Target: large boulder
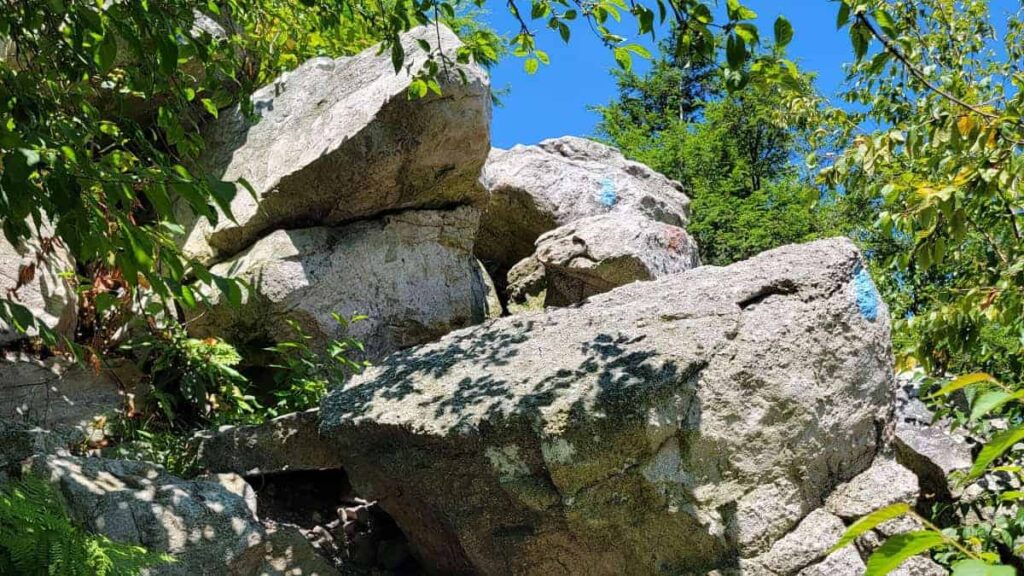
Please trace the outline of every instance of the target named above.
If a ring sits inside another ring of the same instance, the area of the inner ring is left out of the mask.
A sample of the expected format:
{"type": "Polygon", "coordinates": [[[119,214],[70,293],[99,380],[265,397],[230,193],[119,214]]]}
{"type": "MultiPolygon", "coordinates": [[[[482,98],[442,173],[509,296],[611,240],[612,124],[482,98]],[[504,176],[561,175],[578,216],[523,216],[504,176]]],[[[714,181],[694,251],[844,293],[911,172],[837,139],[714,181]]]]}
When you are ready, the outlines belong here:
{"type": "Polygon", "coordinates": [[[320,439],[318,428],[318,408],[284,415],[259,425],[237,426],[225,426],[216,430],[202,431],[196,434],[190,442],[195,451],[197,463],[202,469],[217,473],[235,473],[246,476],[285,472],[339,469],[343,463],[340,455],[320,439]]]}
{"type": "Polygon", "coordinates": [[[46,479],[57,487],[72,519],[89,530],[122,542],[141,545],[152,551],[170,553],[177,561],[148,569],[151,576],[254,574],[241,568],[263,565],[263,574],[318,574],[322,576],[337,576],[336,571],[308,550],[310,545],[302,539],[290,538],[284,543],[261,525],[256,516],[255,493],[243,479],[233,474],[222,474],[186,480],[172,476],[156,465],[139,462],[51,455],[35,457],[25,465],[26,472],[46,479]]]}
{"type": "MultiPolygon", "coordinates": [[[[52,239],[55,233],[51,226],[45,223],[40,229],[30,224],[34,234],[16,246],[0,234],[0,301],[7,299],[27,309],[38,322],[62,336],[73,337],[77,321],[77,296],[73,284],[62,275],[75,273],[75,264],[70,254],[61,243],[52,239]]],[[[0,345],[16,341],[26,336],[38,335],[38,331],[34,326],[24,334],[0,318],[0,345]]]]}
{"type": "Polygon", "coordinates": [[[351,58],[314,58],[255,93],[252,98],[258,118],[252,122],[238,109],[223,112],[206,132],[207,154],[202,170],[226,181],[246,180],[252,187],[256,197],[240,189],[230,204],[234,222],[223,216],[215,227],[203,219],[196,221],[183,244],[186,253],[210,262],[234,255],[274,229],[336,224],[398,210],[450,207],[482,201],[485,195],[477,180],[489,148],[490,94],[488,77],[479,66],[449,64],[449,75],[441,74],[443,94],[410,100],[407,89],[429,58],[419,45],[424,40],[453,60],[461,42],[448,28],[431,26],[415,28],[401,36],[407,65],[395,74],[389,55],[373,47],[351,58]]]}
{"type": "MultiPolygon", "coordinates": [[[[563,306],[579,302],[589,297],[635,281],[649,280],[688,270],[700,265],[697,245],[683,228],[651,220],[638,212],[621,211],[613,213],[579,219],[543,235],[537,240],[535,257],[545,269],[546,305],[563,306]]],[[[524,283],[517,275],[516,289],[521,289],[524,283]]]]}
{"type": "Polygon", "coordinates": [[[622,210],[637,211],[653,220],[676,226],[686,226],[689,202],[680,183],[671,180],[642,164],[628,160],[616,149],[584,138],[564,137],[544,141],[535,146],[518,145],[508,150],[492,149],[481,177],[490,194],[476,246],[476,252],[502,290],[506,273],[514,265],[534,252],[534,242],[544,233],[582,218],[622,210]]]}
{"type": "Polygon", "coordinates": [[[398,522],[422,564],[444,574],[645,574],[711,570],[762,554],[825,501],[836,484],[852,478],[871,464],[889,417],[892,379],[888,312],[871,283],[855,246],[843,238],[777,249],[725,268],[703,267],[650,282],[634,283],[594,297],[577,307],[525,313],[450,334],[438,342],[396,354],[332,392],[322,404],[321,430],[344,456],[353,488],[378,502],[398,522]]]}
{"type": "Polygon", "coordinates": [[[209,294],[212,304],[194,310],[189,330],[197,336],[218,336],[237,343],[267,343],[296,339],[287,321],[295,320],[312,339],[314,347],[322,350],[331,339],[352,336],[364,343],[367,357],[374,359],[401,348],[431,341],[450,331],[484,321],[486,313],[486,289],[471,249],[479,215],[474,208],[463,207],[448,211],[408,211],[334,228],[322,227],[274,232],[231,260],[212,267],[211,272],[248,281],[253,287],[242,306],[230,306],[215,291],[209,294]],[[358,313],[369,317],[344,328],[332,317],[333,312],[348,318],[358,313]]]}

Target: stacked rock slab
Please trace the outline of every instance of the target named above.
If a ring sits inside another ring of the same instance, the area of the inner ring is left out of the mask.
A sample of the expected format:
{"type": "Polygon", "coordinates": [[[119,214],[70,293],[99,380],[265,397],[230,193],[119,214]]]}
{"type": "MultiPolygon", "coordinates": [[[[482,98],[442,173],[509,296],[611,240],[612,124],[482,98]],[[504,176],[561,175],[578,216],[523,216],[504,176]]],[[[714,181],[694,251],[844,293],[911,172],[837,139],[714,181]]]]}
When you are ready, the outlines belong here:
{"type": "Polygon", "coordinates": [[[848,240],[836,239],[774,250],[725,268],[704,267],[650,282],[632,284],[592,298],[580,306],[518,315],[453,333],[438,342],[396,354],[329,395],[322,405],[321,430],[344,456],[349,479],[360,493],[375,499],[399,524],[423,565],[443,574],[612,574],[703,573],[763,554],[826,500],[837,483],[851,479],[871,464],[888,421],[892,379],[887,311],[871,285],[856,249],[848,240]]]}
{"type": "Polygon", "coordinates": [[[542,235],[536,242],[537,250],[534,257],[545,269],[546,305],[563,306],[579,302],[589,297],[638,280],[650,280],[698,267],[700,263],[697,245],[682,228],[651,220],[637,212],[623,211],[578,220],[542,235]]]}
{"type": "MultiPolygon", "coordinates": [[[[542,285],[519,286],[508,272],[539,248],[538,239],[559,227],[574,224],[575,228],[559,231],[556,237],[585,244],[589,238],[590,264],[578,258],[579,268],[567,262],[552,262],[549,268],[557,281],[572,278],[571,284],[590,285],[584,296],[632,281],[657,277],[657,266],[652,270],[641,263],[649,252],[663,252],[669,247],[645,242],[648,236],[634,237],[621,230],[605,242],[598,242],[597,237],[607,233],[607,220],[590,220],[594,217],[618,215],[627,225],[640,218],[663,229],[673,228],[667,235],[681,238],[672,247],[693,245],[683,228],[687,222],[689,200],[680,185],[642,164],[625,159],[618,150],[590,140],[572,136],[542,141],[538,146],[517,146],[508,150],[492,149],[481,178],[490,193],[475,251],[487,268],[503,298],[523,301],[542,285]],[[622,245],[595,262],[593,256],[616,243],[622,245]]],[[[570,293],[556,295],[550,304],[559,306],[570,293]]],[[[670,252],[666,255],[656,254],[653,258],[671,258],[676,255],[670,252]]],[[[582,299],[576,294],[572,302],[582,299]]]]}
{"type": "Polygon", "coordinates": [[[194,222],[184,242],[185,252],[208,263],[220,262],[213,272],[249,281],[256,287],[245,312],[228,311],[212,293],[213,309],[200,309],[193,324],[196,334],[249,334],[253,338],[292,339],[284,318],[292,315],[321,344],[343,333],[330,314],[371,316],[349,334],[366,340],[368,355],[373,359],[400,347],[429,341],[452,329],[483,321],[486,307],[484,286],[471,250],[478,217],[475,208],[486,196],[478,178],[489,149],[490,94],[487,76],[477,65],[458,65],[442,82],[443,94],[410,100],[407,88],[428,58],[419,43],[426,41],[453,60],[460,40],[447,28],[421,27],[402,35],[407,66],[395,74],[388,55],[374,47],[351,58],[313,59],[256,92],[252,100],[259,118],[251,122],[237,109],[225,113],[204,133],[207,143],[206,173],[227,181],[246,181],[255,194],[240,190],[230,203],[233,220],[222,216],[214,227],[205,218],[194,222]]]}
{"type": "Polygon", "coordinates": [[[479,212],[468,206],[448,211],[409,211],[335,228],[324,227],[275,231],[238,256],[211,268],[212,273],[244,279],[255,289],[242,306],[216,306],[197,315],[189,328],[196,336],[218,336],[233,342],[257,341],[270,342],[296,337],[287,321],[296,321],[318,349],[344,332],[363,343],[373,359],[407,346],[434,340],[450,331],[484,321],[486,308],[486,288],[471,249],[479,212]],[[350,325],[346,331],[331,315],[336,312],[347,318],[358,313],[369,318],[350,325]]]}

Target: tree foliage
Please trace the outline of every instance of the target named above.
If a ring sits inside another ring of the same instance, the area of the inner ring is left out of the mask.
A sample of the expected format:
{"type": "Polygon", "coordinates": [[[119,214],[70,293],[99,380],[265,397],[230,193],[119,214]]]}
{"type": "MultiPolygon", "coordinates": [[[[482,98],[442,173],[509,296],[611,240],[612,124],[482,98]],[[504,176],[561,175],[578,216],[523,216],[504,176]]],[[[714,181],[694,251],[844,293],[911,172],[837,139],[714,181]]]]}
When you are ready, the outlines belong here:
{"type": "MultiPolygon", "coordinates": [[[[596,109],[601,116],[597,134],[622,150],[624,154],[682,182],[692,198],[690,232],[696,237],[704,263],[722,265],[746,258],[772,247],[812,239],[816,231],[816,217],[811,201],[818,191],[800,165],[813,128],[798,115],[790,112],[791,90],[812,94],[810,78],[797,73],[796,80],[784,84],[758,79],[741,90],[729,91],[727,67],[710,63],[694,66],[694,58],[676,53],[674,37],[661,42],[662,53],[645,76],[623,71],[615,72],[619,90],[618,99],[596,109]]],[[[779,26],[784,40],[787,36],[788,24],[779,26]]]]}

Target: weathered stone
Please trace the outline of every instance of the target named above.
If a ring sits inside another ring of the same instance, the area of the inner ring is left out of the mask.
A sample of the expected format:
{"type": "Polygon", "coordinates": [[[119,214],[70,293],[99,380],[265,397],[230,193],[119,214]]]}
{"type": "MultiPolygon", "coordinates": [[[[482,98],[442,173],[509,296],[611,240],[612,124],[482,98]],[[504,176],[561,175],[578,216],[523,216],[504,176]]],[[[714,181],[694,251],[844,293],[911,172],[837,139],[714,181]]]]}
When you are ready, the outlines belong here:
{"type": "Polygon", "coordinates": [[[339,227],[278,231],[264,238],[236,258],[213,267],[211,272],[251,282],[255,294],[247,294],[244,305],[235,307],[221,301],[218,293],[210,293],[213,306],[201,306],[193,313],[189,331],[198,336],[218,336],[237,343],[266,343],[296,338],[286,320],[295,320],[310,337],[315,348],[323,349],[330,340],[348,335],[363,342],[368,358],[378,358],[400,348],[431,341],[452,330],[479,323],[485,319],[485,290],[477,262],[470,251],[479,215],[474,208],[464,207],[449,211],[409,211],[339,227]],[[357,313],[369,318],[344,328],[333,318],[332,312],[348,318],[357,313]]]}
{"type": "Polygon", "coordinates": [[[654,221],[635,211],[619,211],[614,213],[580,219],[542,235],[537,241],[535,257],[544,266],[547,286],[545,306],[565,306],[579,302],[589,297],[635,281],[654,279],[700,266],[697,246],[685,230],[679,227],[654,221]]]}
{"type": "Polygon", "coordinates": [[[793,574],[825,558],[830,548],[838,542],[846,528],[841,519],[822,509],[818,509],[812,512],[800,522],[797,528],[775,543],[768,552],[755,560],[774,574],[783,576],[793,574]]]}
{"type": "Polygon", "coordinates": [[[579,306],[518,315],[450,334],[440,341],[394,355],[332,392],[322,405],[321,431],[336,444],[355,490],[378,501],[408,536],[414,555],[437,573],[640,574],[705,571],[765,552],[826,498],[836,482],[850,479],[868,467],[874,457],[879,430],[886,425],[892,380],[888,312],[873,290],[855,247],[847,240],[835,239],[777,249],[725,268],[704,267],[650,282],[636,283],[594,297],[579,306]]]}
{"type": "Polygon", "coordinates": [[[920,381],[917,373],[911,372],[897,375],[897,384],[895,426],[893,445],[897,461],[917,475],[922,492],[922,498],[928,501],[949,501],[962,495],[962,487],[950,477],[953,472],[969,469],[973,462],[971,447],[962,433],[952,431],[952,423],[947,420],[936,420],[934,413],[926,406],[918,396],[920,381]]]}
{"type": "Polygon", "coordinates": [[[71,426],[86,430],[96,417],[109,415],[123,406],[125,399],[120,390],[122,381],[131,386],[129,371],[115,367],[95,373],[79,364],[52,357],[42,361],[25,354],[10,353],[0,357],[0,418],[20,419],[49,428],[56,426],[71,426]]]}
{"type": "Polygon", "coordinates": [[[236,223],[223,216],[215,227],[203,219],[196,222],[183,245],[186,253],[208,261],[231,257],[274,229],[336,224],[398,210],[443,208],[482,201],[485,195],[477,179],[489,148],[490,94],[487,76],[477,65],[458,65],[466,81],[454,69],[442,83],[443,95],[410,100],[407,89],[428,58],[417,42],[428,41],[436,50],[439,36],[443,51],[451,60],[461,43],[448,28],[416,27],[401,37],[407,66],[394,74],[389,55],[373,47],[353,57],[312,59],[252,95],[259,121],[252,123],[237,109],[224,112],[205,134],[208,148],[204,170],[229,182],[244,178],[255,190],[255,198],[241,188],[230,204],[236,223]]]}
{"type": "Polygon", "coordinates": [[[799,572],[798,576],[862,576],[866,570],[866,566],[854,547],[848,546],[830,555],[824,560],[799,572]]]}
{"type": "Polygon", "coordinates": [[[620,210],[637,211],[654,220],[676,226],[686,226],[689,202],[681,185],[639,163],[627,160],[618,150],[590,140],[574,137],[544,140],[537,146],[516,146],[508,150],[493,149],[484,168],[482,180],[491,195],[482,219],[475,252],[491,273],[501,291],[507,273],[511,267],[534,252],[534,242],[544,233],[582,218],[620,210]]]}
{"type": "MultiPolygon", "coordinates": [[[[509,305],[529,306],[530,302],[544,295],[547,285],[547,280],[543,264],[537,259],[535,255],[531,255],[514,265],[507,274],[507,290],[509,305]]],[[[543,302],[543,298],[539,299],[543,302]]]]}
{"type": "Polygon", "coordinates": [[[485,292],[486,318],[499,318],[502,314],[502,306],[493,281],[487,271],[479,261],[477,262],[480,272],[480,276],[484,284],[485,292]]]}
{"type": "Polygon", "coordinates": [[[848,482],[836,488],[825,503],[828,511],[844,519],[855,520],[878,509],[900,502],[915,504],[919,493],[919,488],[916,476],[904,467],[892,460],[880,458],[867,470],[848,482]]]}
{"type": "Polygon", "coordinates": [[[343,466],[340,455],[321,440],[318,429],[319,409],[305,411],[284,415],[259,425],[241,426],[225,426],[215,431],[203,431],[196,434],[191,443],[195,446],[197,463],[201,468],[211,472],[233,472],[244,476],[292,471],[335,469],[343,466]]]}
{"type": "Polygon", "coordinates": [[[266,530],[266,534],[261,543],[251,547],[239,557],[231,562],[227,576],[340,576],[340,572],[324,558],[317,554],[312,546],[298,528],[288,525],[277,525],[266,530]]]}
{"type": "MultiPolygon", "coordinates": [[[[35,234],[17,246],[11,244],[0,234],[0,298],[8,299],[28,310],[38,322],[62,336],[73,337],[77,321],[77,295],[72,284],[61,275],[75,272],[75,265],[69,252],[58,242],[51,241],[55,233],[48,224],[39,229],[29,223],[35,234]],[[25,281],[19,287],[19,280],[25,281]]],[[[0,318],[0,345],[38,334],[36,327],[30,327],[24,334],[0,318]]]]}
{"type": "Polygon", "coordinates": [[[949,574],[947,570],[927,557],[921,556],[913,556],[902,564],[895,570],[890,572],[890,576],[946,576],[949,574]]]}
{"type": "MultiPolygon", "coordinates": [[[[322,566],[324,562],[301,548],[310,546],[305,540],[290,538],[286,545],[267,533],[256,517],[255,494],[247,483],[235,474],[222,474],[186,480],[170,475],[157,465],[141,462],[61,456],[39,456],[26,463],[25,471],[46,479],[57,487],[72,519],[91,531],[105,535],[117,541],[142,545],[152,551],[170,553],[177,562],[153,567],[147,572],[152,576],[190,576],[201,573],[208,576],[252,574],[257,572],[235,570],[236,566],[267,558],[267,565],[285,567],[267,574],[311,574],[322,566]],[[308,570],[301,562],[310,562],[308,570]]],[[[319,573],[334,576],[334,572],[319,573]]]]}
{"type": "Polygon", "coordinates": [[[950,432],[948,428],[941,426],[919,426],[899,421],[895,427],[894,445],[896,457],[899,463],[914,472],[918,479],[924,496],[930,499],[949,501],[960,494],[963,489],[950,477],[953,472],[970,469],[973,462],[970,446],[962,436],[950,432]]]}

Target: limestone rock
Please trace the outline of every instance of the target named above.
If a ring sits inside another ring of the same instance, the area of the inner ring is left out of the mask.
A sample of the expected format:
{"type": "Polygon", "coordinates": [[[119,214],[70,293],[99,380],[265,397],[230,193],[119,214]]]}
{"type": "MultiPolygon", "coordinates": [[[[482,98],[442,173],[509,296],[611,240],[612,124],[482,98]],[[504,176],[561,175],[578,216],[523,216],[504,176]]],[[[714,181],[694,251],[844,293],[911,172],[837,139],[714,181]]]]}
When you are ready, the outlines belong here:
{"type": "Polygon", "coordinates": [[[486,296],[485,300],[486,308],[486,317],[490,319],[497,318],[502,315],[502,305],[494,283],[487,271],[479,261],[477,261],[478,267],[480,271],[480,276],[484,284],[486,296]]]}
{"type": "Polygon", "coordinates": [[[892,380],[888,312],[871,285],[855,247],[843,238],[777,249],[725,268],[703,267],[650,282],[634,283],[594,297],[577,307],[521,314],[450,334],[438,342],[395,354],[331,393],[322,405],[321,432],[338,446],[354,489],[383,506],[407,536],[415,556],[441,574],[647,574],[713,570],[766,552],[826,498],[836,482],[851,479],[870,465],[877,449],[878,431],[887,425],[892,380]]]}
{"type": "MultiPolygon", "coordinates": [[[[266,552],[282,570],[268,574],[311,574],[323,565],[323,561],[302,548],[310,546],[303,540],[291,538],[288,542],[289,552],[256,520],[255,494],[250,486],[236,474],[222,474],[186,480],[172,476],[156,465],[139,462],[51,455],[33,458],[26,466],[26,471],[48,480],[56,486],[72,518],[86,528],[121,542],[140,544],[152,551],[167,552],[175,557],[177,562],[153,567],[148,571],[151,576],[231,575],[254,572],[240,572],[233,568],[250,561],[255,554],[262,560],[266,552]]],[[[335,576],[333,572],[322,571],[322,576],[335,576]]]]}
{"type": "Polygon", "coordinates": [[[193,314],[189,330],[198,337],[217,336],[233,342],[275,342],[296,338],[286,321],[293,318],[312,339],[314,347],[321,349],[332,339],[350,335],[364,343],[368,358],[379,358],[395,350],[433,340],[448,332],[485,320],[485,287],[471,249],[478,216],[474,208],[464,207],[449,211],[409,211],[339,227],[276,231],[235,258],[211,268],[213,273],[250,281],[255,292],[239,307],[232,307],[211,292],[212,306],[199,307],[193,314]],[[357,313],[369,318],[349,326],[347,331],[334,320],[332,312],[348,318],[357,313]]]}
{"type": "Polygon", "coordinates": [[[449,29],[424,26],[405,33],[401,39],[408,66],[395,74],[388,53],[380,54],[376,46],[350,58],[314,58],[257,91],[252,98],[259,119],[253,124],[237,109],[225,111],[204,135],[208,144],[205,171],[228,182],[244,178],[254,188],[255,197],[240,188],[230,205],[237,224],[222,216],[214,227],[204,219],[197,220],[184,243],[185,252],[209,262],[234,255],[275,229],[337,224],[397,210],[443,208],[482,201],[485,195],[477,180],[489,148],[490,97],[488,76],[476,65],[458,65],[467,82],[454,70],[442,85],[443,95],[410,100],[406,89],[428,58],[417,42],[426,40],[436,50],[439,35],[442,49],[452,60],[461,43],[449,29]]]}
{"type": "MultiPolygon", "coordinates": [[[[35,234],[16,247],[0,234],[0,298],[9,299],[27,309],[38,322],[63,336],[73,337],[77,321],[77,295],[73,286],[60,275],[75,272],[75,264],[70,254],[60,243],[50,241],[55,232],[48,223],[37,229],[29,223],[35,234]],[[29,278],[22,286],[18,287],[19,277],[29,278]]],[[[0,319],[0,345],[7,344],[39,333],[34,327],[23,333],[0,319]]]]}
{"type": "Polygon", "coordinates": [[[878,509],[900,502],[916,503],[919,491],[918,481],[914,474],[894,461],[882,458],[878,460],[867,470],[848,482],[838,487],[829,497],[826,503],[828,511],[844,519],[855,520],[878,509]]]}
{"type": "Polygon", "coordinates": [[[225,426],[215,431],[203,431],[197,434],[191,442],[194,446],[198,465],[205,470],[220,473],[231,472],[246,476],[290,471],[336,469],[343,466],[340,456],[321,440],[318,429],[318,408],[305,411],[284,415],[259,425],[241,426],[225,426]]]}
{"type": "Polygon", "coordinates": [[[0,418],[24,420],[49,428],[60,426],[76,427],[83,430],[89,428],[95,418],[114,412],[123,406],[125,399],[120,390],[121,382],[128,383],[133,379],[130,370],[108,369],[95,373],[81,365],[55,358],[40,360],[25,354],[9,353],[0,357],[0,418]]]}
{"type": "Polygon", "coordinates": [[[650,280],[700,266],[697,245],[685,230],[679,227],[651,220],[637,211],[620,211],[614,213],[580,219],[542,235],[537,241],[536,259],[544,266],[547,288],[545,306],[563,306],[573,304],[592,296],[635,281],[650,280]]]}
{"type": "Polygon", "coordinates": [[[620,210],[637,211],[653,220],[680,227],[687,223],[689,201],[681,185],[639,163],[627,160],[617,149],[583,138],[564,137],[542,141],[538,146],[516,146],[508,150],[493,149],[487,159],[481,180],[490,193],[476,246],[476,253],[503,290],[504,277],[511,267],[534,252],[534,242],[544,233],[582,218],[620,210]]]}
{"type": "Polygon", "coordinates": [[[318,555],[299,529],[290,525],[278,525],[267,529],[266,536],[260,544],[252,547],[231,563],[227,576],[340,576],[340,572],[324,558],[318,555]]]}

